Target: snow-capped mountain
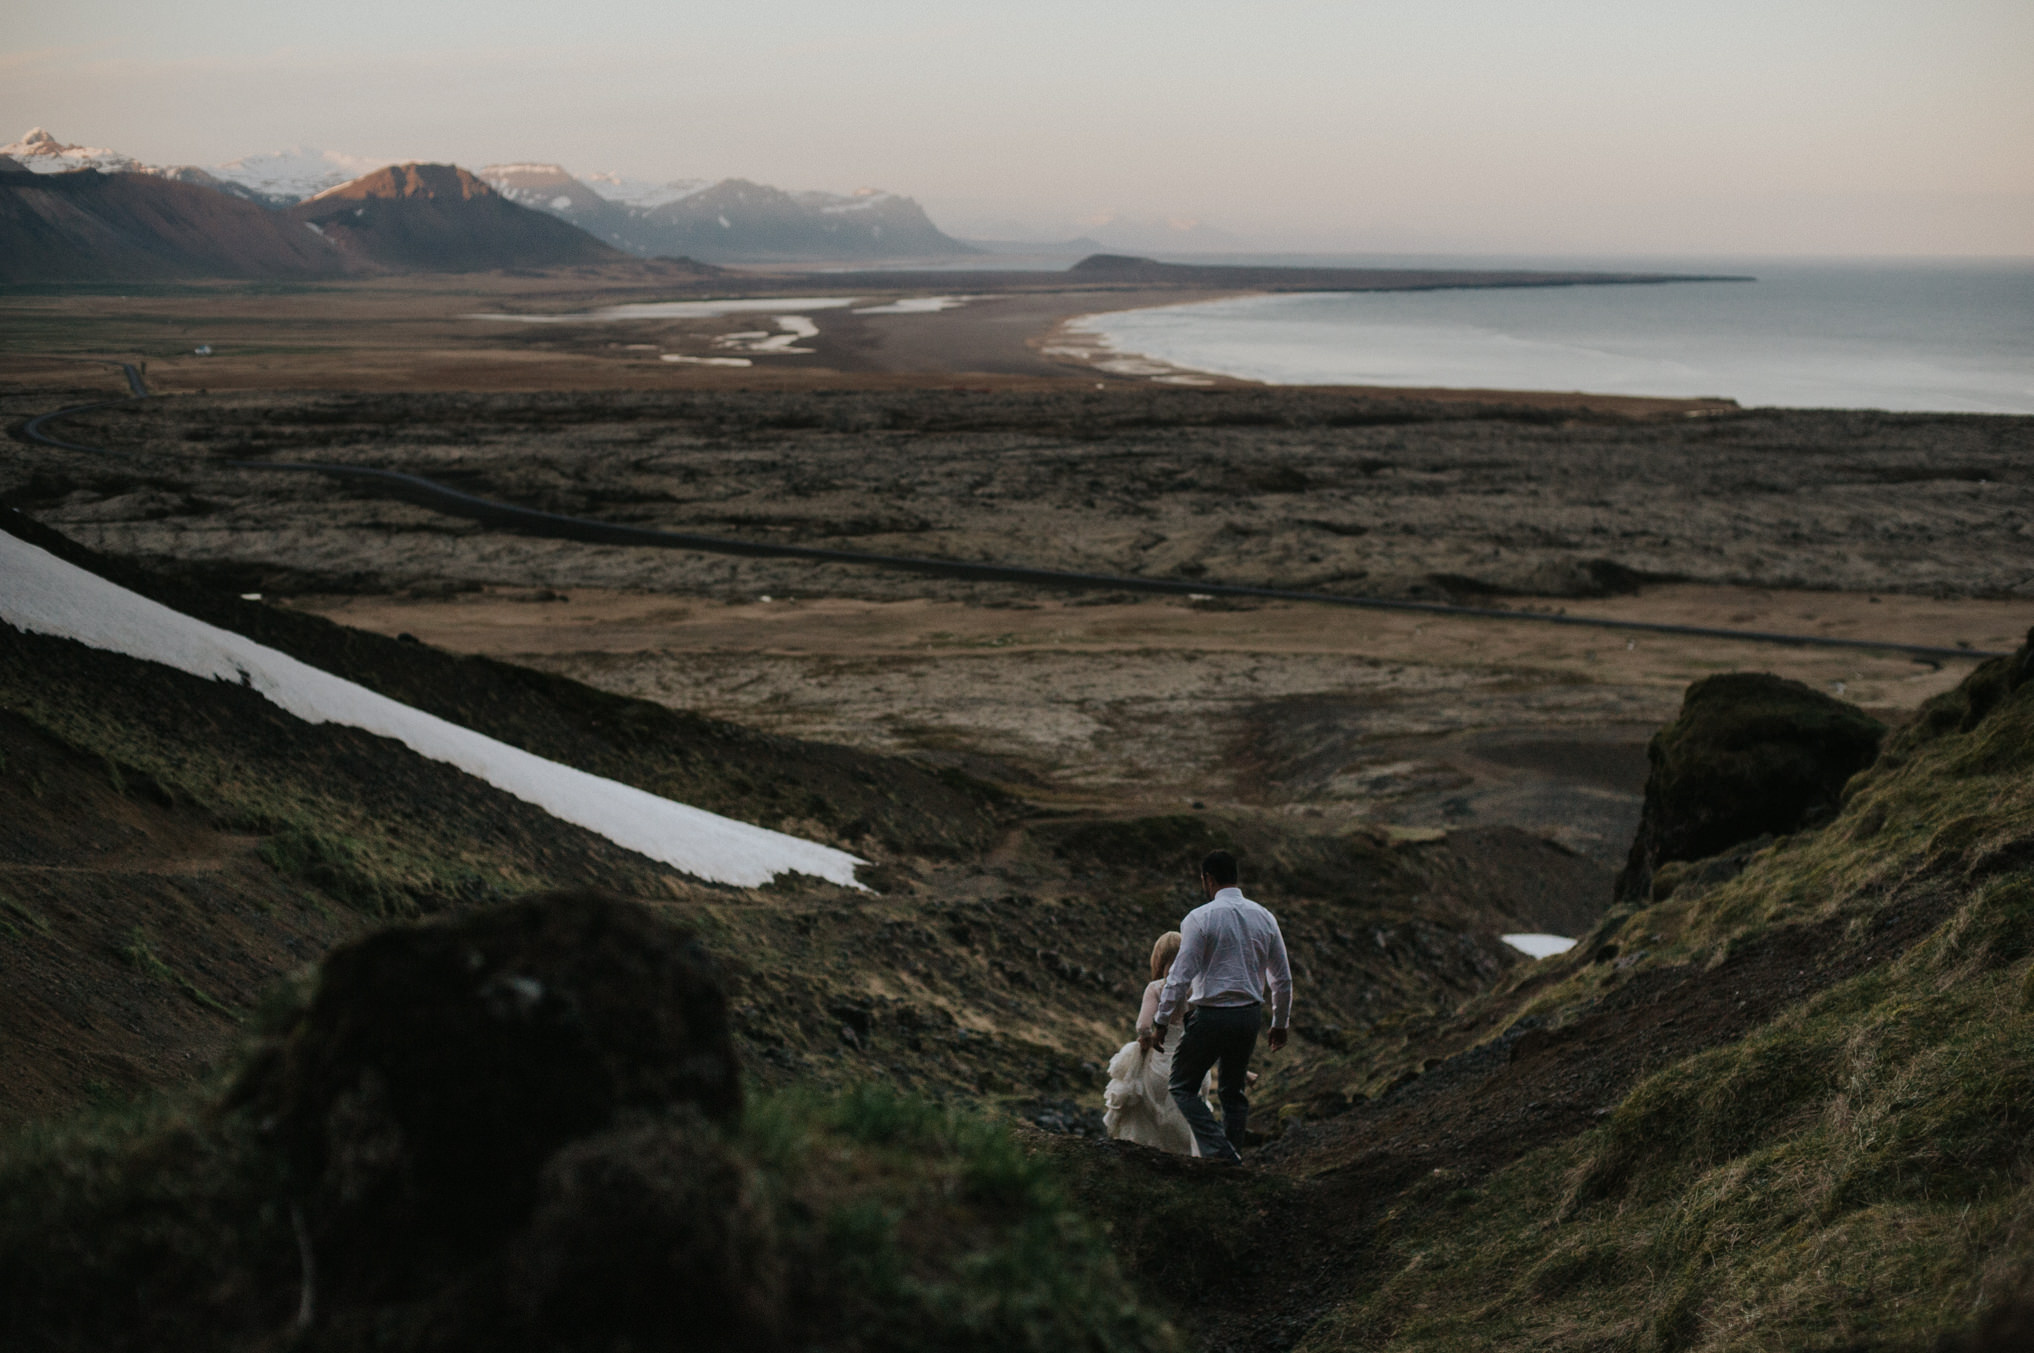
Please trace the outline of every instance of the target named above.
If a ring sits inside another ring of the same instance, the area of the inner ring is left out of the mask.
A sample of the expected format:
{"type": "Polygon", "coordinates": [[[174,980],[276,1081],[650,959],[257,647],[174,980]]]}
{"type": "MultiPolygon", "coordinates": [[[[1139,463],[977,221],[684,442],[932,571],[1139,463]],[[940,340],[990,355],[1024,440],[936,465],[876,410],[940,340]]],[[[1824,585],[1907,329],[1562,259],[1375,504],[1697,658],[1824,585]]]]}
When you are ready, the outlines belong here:
{"type": "Polygon", "coordinates": [[[681,180],[659,184],[596,173],[583,180],[553,164],[504,164],[485,167],[480,176],[507,198],[568,220],[600,238],[640,256],[681,255],[708,262],[900,258],[975,252],[937,229],[913,199],[871,189],[847,195],[819,192],[792,193],[744,180],[681,180]]]}
{"type": "Polygon", "coordinates": [[[344,183],[392,162],[386,159],[299,148],[245,157],[210,168],[191,165],[152,165],[115,150],[63,143],[39,126],[0,152],[30,172],[50,174],[90,168],[105,173],[142,173],[210,187],[269,206],[283,206],[344,183]]]}
{"type": "MultiPolygon", "coordinates": [[[[854,193],[792,192],[740,179],[650,182],[602,172],[578,179],[557,164],[511,163],[487,166],[478,176],[505,199],[569,222],[604,242],[639,256],[686,256],[707,262],[896,259],[976,253],[980,251],[941,232],[912,198],[867,188],[854,193]]],[[[292,207],[391,165],[390,160],[301,147],[244,157],[216,166],[155,166],[114,150],[65,144],[38,127],[0,151],[0,155],[35,173],[50,174],[86,169],[112,174],[147,174],[213,189],[272,208],[292,207]]]]}
{"type": "Polygon", "coordinates": [[[704,179],[682,179],[659,183],[602,172],[588,174],[587,180],[602,197],[611,202],[646,211],[683,199],[711,186],[711,181],[704,179]]]}
{"type": "Polygon", "coordinates": [[[296,202],[353,180],[392,163],[396,159],[353,155],[300,146],[274,152],[245,156],[215,167],[210,171],[219,178],[239,184],[280,205],[296,202]]]}
{"type": "Polygon", "coordinates": [[[13,144],[0,148],[0,153],[14,160],[25,170],[36,173],[59,173],[82,169],[96,169],[102,172],[155,172],[152,168],[131,157],[109,149],[66,144],[59,141],[42,127],[32,129],[13,144]]]}

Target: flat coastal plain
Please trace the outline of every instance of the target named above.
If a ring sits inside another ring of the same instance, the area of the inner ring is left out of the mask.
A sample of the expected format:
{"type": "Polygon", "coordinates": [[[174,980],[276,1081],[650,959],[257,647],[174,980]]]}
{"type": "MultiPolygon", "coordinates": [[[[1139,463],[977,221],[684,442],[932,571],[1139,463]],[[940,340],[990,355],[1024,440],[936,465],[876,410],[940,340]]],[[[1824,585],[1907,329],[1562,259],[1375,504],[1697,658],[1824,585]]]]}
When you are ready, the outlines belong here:
{"type": "MultiPolygon", "coordinates": [[[[1962,659],[1557,627],[1530,618],[1552,613],[1983,650],[2010,650],[2034,619],[2034,419],[1690,408],[1686,404],[1220,385],[1194,388],[1065,374],[743,374],[689,369],[674,387],[508,393],[498,390],[216,389],[74,415],[61,434],[117,455],[17,446],[0,484],[9,501],[87,544],[372,630],[557,671],[602,687],[762,727],[960,766],[1069,811],[1262,811],[1419,835],[1463,826],[1516,825],[1611,866],[1628,845],[1645,778],[1645,739],[1674,713],[1686,683],[1717,671],[1769,669],[1897,718],[1969,671],[1962,659]],[[415,473],[484,497],[569,515],[753,541],[1502,608],[1500,619],[957,581],[876,568],[544,539],[445,515],[322,476],[238,468],[247,460],[345,463],[415,473]]],[[[19,362],[2,407],[11,421],[111,389],[115,372],[19,362]]]]}

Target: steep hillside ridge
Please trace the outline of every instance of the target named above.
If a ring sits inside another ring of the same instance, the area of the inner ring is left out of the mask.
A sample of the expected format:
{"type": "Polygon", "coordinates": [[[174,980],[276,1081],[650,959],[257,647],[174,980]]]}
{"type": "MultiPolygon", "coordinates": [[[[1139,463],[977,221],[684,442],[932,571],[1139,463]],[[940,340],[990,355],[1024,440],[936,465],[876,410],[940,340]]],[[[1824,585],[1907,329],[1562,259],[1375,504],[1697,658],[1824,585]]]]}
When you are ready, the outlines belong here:
{"type": "Polygon", "coordinates": [[[286,216],[314,229],[344,255],[365,264],[397,271],[480,271],[497,269],[600,265],[621,260],[625,256],[576,227],[507,200],[479,178],[453,165],[414,163],[384,167],[290,207],[286,216]]]}
{"type": "MultiPolygon", "coordinates": [[[[1239,1347],[1446,1349],[2006,1348],[2034,1310],[2034,1192],[2024,1168],[2034,1137],[2034,659],[2033,635],[2016,656],[1994,660],[1930,706],[1846,787],[1835,819],[1756,848],[1739,872],[1684,876],[1664,901],[1618,908],[1571,954],[1516,969],[1500,987],[1405,1043],[1394,1075],[1346,1107],[1323,1095],[1307,1103],[1270,1153],[1293,1179],[1275,1218],[1244,1228],[1235,1250],[1267,1249],[1270,1262],[1215,1296],[1182,1295],[1203,1310],[1211,1342],[1239,1347]],[[1241,1312],[1285,1312],[1277,1331],[1241,1312]]],[[[1116,1216],[1173,1216],[1186,1199],[1142,1162],[1070,1151],[1087,1197],[1116,1216]]],[[[1164,1264],[1157,1237],[1139,1221],[1121,1236],[1140,1263],[1164,1264]]]]}
{"type": "MultiPolygon", "coordinates": [[[[63,742],[9,702],[0,712],[0,1123],[54,1115],[86,1102],[117,1100],[208,1074],[232,1051],[243,1014],[257,1007],[279,978],[358,930],[364,919],[301,888],[263,858],[264,837],[174,795],[145,773],[63,742]]],[[[0,630],[0,669],[14,671],[12,635],[0,630]]]]}
{"type": "Polygon", "coordinates": [[[316,278],[342,275],[354,267],[348,258],[304,225],[212,188],[153,175],[85,170],[55,174],[0,172],[0,282],[137,281],[213,277],[251,279],[316,278]]]}
{"type": "MultiPolygon", "coordinates": [[[[1519,961],[1495,936],[1570,921],[1577,896],[1608,897],[1608,872],[1541,841],[1477,837],[1403,847],[1375,837],[1315,834],[1276,814],[1056,820],[950,769],[765,735],[496,663],[464,659],[191,586],[83,550],[11,513],[8,528],[161,602],[544,756],[747,820],[837,842],[877,861],[874,897],[792,877],[764,890],[706,888],[380,738],[292,718],[253,691],[47,638],[0,629],[0,707],[56,748],[77,776],[116,787],[149,785],[234,845],[207,849],[260,866],[340,919],[419,915],[487,904],[530,888],[593,882],[679,910],[710,937],[740,975],[737,1035],[759,1076],[828,1082],[873,1075],[995,1102],[1067,1128],[1094,1123],[1099,1067],[1127,1033],[1150,943],[1194,904],[1187,865],[1213,845],[1235,846],[1279,910],[1306,979],[1305,1045],[1325,1054],[1361,1033],[1443,1014],[1519,961]],[[1513,880],[1496,903],[1479,879],[1513,880]]],[[[34,958],[95,1022],[125,996],[84,936],[139,924],[103,901],[110,865],[34,872],[32,910],[52,923],[50,948],[34,958]]],[[[230,998],[216,994],[197,925],[161,960],[230,1007],[262,984],[254,963],[230,998]]],[[[85,1098],[92,1073],[82,1071],[8,1115],[85,1098]]],[[[38,1067],[62,1061],[40,1034],[0,1045],[38,1067]]],[[[121,1086],[175,1083],[172,1065],[116,1082],[121,1086]]],[[[35,785],[0,772],[0,790],[31,801],[35,785]]],[[[307,959],[326,941],[302,933],[284,952],[307,959]]],[[[1264,1089],[1268,1106],[1283,1103],[1274,1066],[1264,1089]]],[[[63,847],[21,847],[24,867],[63,847]]]]}
{"type": "Polygon", "coordinates": [[[188,1079],[230,1044],[234,1023],[282,977],[367,921],[426,914],[548,886],[589,882],[633,894],[688,889],[678,875],[397,743],[338,725],[304,723],[249,689],[0,625],[0,717],[8,720],[9,759],[0,777],[0,815],[12,823],[0,874],[14,931],[4,949],[9,991],[0,1004],[0,1119],[63,1108],[97,1093],[128,1093],[188,1079]],[[175,1014],[143,1025],[152,1000],[175,1014]]]}
{"type": "Polygon", "coordinates": [[[86,549],[17,512],[0,513],[0,527],[68,561],[192,617],[225,628],[371,690],[548,759],[735,818],[881,853],[965,858],[989,848],[1011,808],[1000,794],[963,776],[900,760],[755,732],[744,727],[593,690],[569,680],[483,658],[464,657],[335,624],[322,618],[253,602],[86,549]]]}

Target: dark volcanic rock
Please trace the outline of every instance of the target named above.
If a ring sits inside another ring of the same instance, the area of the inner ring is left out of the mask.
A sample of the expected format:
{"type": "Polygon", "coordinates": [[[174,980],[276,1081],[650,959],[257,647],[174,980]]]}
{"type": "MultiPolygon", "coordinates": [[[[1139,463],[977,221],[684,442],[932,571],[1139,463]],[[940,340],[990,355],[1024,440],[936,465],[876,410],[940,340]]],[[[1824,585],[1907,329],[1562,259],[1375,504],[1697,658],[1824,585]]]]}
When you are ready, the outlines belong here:
{"type": "Polygon", "coordinates": [[[590,891],[541,895],[442,925],[386,930],[335,952],[324,965],[316,993],[286,1035],[270,1088],[296,1194],[304,1205],[326,1284],[343,1299],[422,1290],[494,1249],[533,1212],[544,1162],[569,1143],[605,1131],[626,1110],[660,1111],[689,1105],[710,1119],[728,1119],[740,1111],[741,1089],[722,988],[708,956],[689,934],[665,924],[643,907],[590,891]]]}
{"type": "Polygon", "coordinates": [[[1761,835],[1785,835],[1834,815],[1845,783],[1875,759],[1886,728],[1855,706],[1820,693],[1799,682],[1759,673],[1730,673],[1691,684],[1678,719],[1653,737],[1648,750],[1651,767],[1639,830],[1614,889],[1619,901],[1644,899],[1650,894],[1654,872],[1667,862],[1701,859],[1761,835]]]}

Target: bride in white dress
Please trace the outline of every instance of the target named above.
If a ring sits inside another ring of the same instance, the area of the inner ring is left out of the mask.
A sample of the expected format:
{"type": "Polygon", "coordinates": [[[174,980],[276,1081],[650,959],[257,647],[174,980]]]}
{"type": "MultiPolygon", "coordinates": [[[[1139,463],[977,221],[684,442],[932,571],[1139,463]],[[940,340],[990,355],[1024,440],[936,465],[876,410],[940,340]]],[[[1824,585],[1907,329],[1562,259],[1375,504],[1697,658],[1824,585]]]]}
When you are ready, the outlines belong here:
{"type": "MultiPolygon", "coordinates": [[[[1108,1064],[1110,1080],[1105,1093],[1105,1125],[1109,1136],[1159,1148],[1169,1152],[1198,1156],[1200,1152],[1189,1127],[1170,1095],[1169,1082],[1176,1037],[1164,1051],[1148,1052],[1138,1040],[1124,1045],[1108,1064]]],[[[1161,936],[1153,947],[1150,965],[1152,980],[1145,989],[1137,1023],[1140,1035],[1152,1031],[1161,990],[1181,947],[1181,935],[1176,931],[1161,936]]]]}

